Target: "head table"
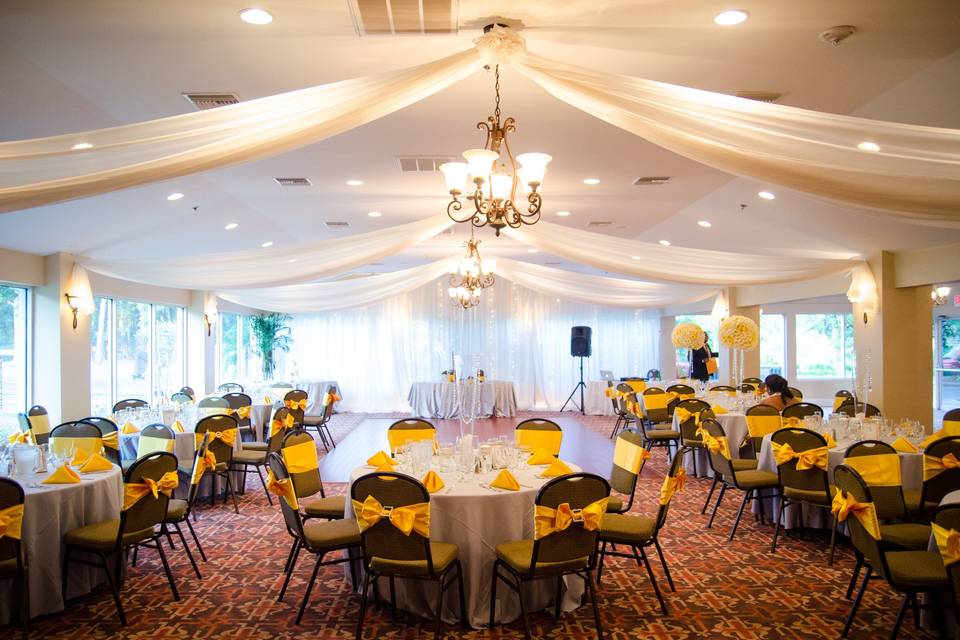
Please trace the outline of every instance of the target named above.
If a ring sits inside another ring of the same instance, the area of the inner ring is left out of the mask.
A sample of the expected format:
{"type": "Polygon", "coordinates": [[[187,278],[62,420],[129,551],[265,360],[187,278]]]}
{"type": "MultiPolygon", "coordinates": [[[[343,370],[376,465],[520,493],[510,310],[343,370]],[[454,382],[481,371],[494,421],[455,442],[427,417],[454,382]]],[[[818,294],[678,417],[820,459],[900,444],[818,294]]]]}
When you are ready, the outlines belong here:
{"type": "Polygon", "coordinates": [[[428,417],[445,419],[458,418],[464,402],[468,402],[473,417],[513,417],[517,411],[517,404],[513,383],[508,381],[488,380],[482,383],[422,382],[413,383],[407,395],[412,417],[428,417]]]}

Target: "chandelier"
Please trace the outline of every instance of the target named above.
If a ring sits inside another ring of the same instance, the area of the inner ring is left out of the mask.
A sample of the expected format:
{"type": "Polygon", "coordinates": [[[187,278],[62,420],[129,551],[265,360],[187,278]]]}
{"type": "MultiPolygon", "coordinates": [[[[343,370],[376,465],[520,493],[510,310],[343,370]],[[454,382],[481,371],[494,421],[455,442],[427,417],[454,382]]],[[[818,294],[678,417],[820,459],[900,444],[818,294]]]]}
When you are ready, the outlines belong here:
{"type": "Polygon", "coordinates": [[[546,168],[552,157],[548,154],[532,152],[513,156],[506,135],[516,131],[515,118],[509,117],[501,122],[499,64],[495,68],[495,111],[486,121],[477,123],[477,129],[486,130],[484,148],[467,150],[462,154],[467,162],[452,162],[439,165],[452,198],[447,207],[448,216],[457,223],[470,222],[474,228],[490,225],[498,237],[503,227],[519,228],[522,224],[533,225],[540,219],[541,195],[537,190],[542,184],[546,168]],[[461,217],[459,213],[465,204],[461,198],[467,189],[468,181],[473,183],[473,193],[464,197],[473,203],[461,217]],[[526,197],[526,203],[516,201],[519,185],[526,197]]]}
{"type": "Polygon", "coordinates": [[[482,262],[478,249],[479,240],[475,240],[471,229],[471,237],[463,244],[467,249],[466,256],[458,262],[451,264],[449,271],[450,276],[448,293],[453,304],[462,308],[467,309],[479,304],[481,292],[494,284],[494,275],[495,261],[488,261],[486,265],[482,262]]]}

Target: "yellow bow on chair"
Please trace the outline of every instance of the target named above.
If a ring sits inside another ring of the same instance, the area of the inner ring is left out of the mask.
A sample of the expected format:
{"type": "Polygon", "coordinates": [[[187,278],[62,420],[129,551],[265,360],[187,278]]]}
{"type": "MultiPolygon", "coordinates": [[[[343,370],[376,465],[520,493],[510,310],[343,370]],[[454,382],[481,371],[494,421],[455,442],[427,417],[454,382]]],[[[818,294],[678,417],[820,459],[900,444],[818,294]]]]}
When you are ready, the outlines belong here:
{"type": "Polygon", "coordinates": [[[285,400],[284,404],[288,409],[292,410],[296,410],[305,411],[307,406],[307,399],[305,398],[300,400],[285,400]]]}
{"type": "Polygon", "coordinates": [[[270,436],[273,437],[282,430],[287,430],[292,429],[295,425],[295,419],[293,415],[289,413],[287,413],[282,421],[275,419],[271,421],[271,429],[270,436]]]}
{"type": "Polygon", "coordinates": [[[535,505],[535,539],[539,540],[554,533],[567,529],[575,522],[582,522],[584,529],[591,530],[600,530],[603,516],[609,499],[605,497],[587,505],[582,509],[572,509],[568,503],[561,503],[556,510],[542,505],[535,505]]]}
{"type": "Polygon", "coordinates": [[[429,538],[430,518],[430,506],[429,502],[411,504],[399,507],[384,506],[371,494],[362,503],[356,500],[352,501],[358,524],[361,532],[375,525],[383,518],[387,518],[391,524],[407,536],[412,532],[417,532],[421,537],[429,538]]]}
{"type": "Polygon", "coordinates": [[[628,412],[636,416],[641,416],[642,414],[639,402],[633,401],[628,400],[625,405],[627,412],[628,412]]]}
{"type": "Polygon", "coordinates": [[[725,436],[714,436],[706,431],[702,431],[702,438],[704,445],[708,448],[711,453],[718,453],[728,460],[732,458],[728,440],[725,436]]]}
{"type": "Polygon", "coordinates": [[[178,475],[176,471],[172,471],[163,474],[159,480],[155,481],[149,478],[143,478],[143,483],[125,483],[124,487],[123,510],[127,510],[142,499],[148,495],[152,495],[154,499],[158,498],[161,492],[169,497],[179,484],[178,475]]]}
{"type": "Polygon", "coordinates": [[[679,467],[676,476],[667,475],[661,487],[659,498],[659,504],[664,506],[669,504],[674,494],[684,489],[687,475],[684,467],[679,467]]]}
{"type": "MultiPolygon", "coordinates": [[[[211,441],[218,439],[231,447],[234,445],[237,435],[237,429],[235,428],[219,431],[209,431],[211,441]]],[[[195,433],[195,447],[199,447],[204,437],[204,433],[195,433]]]]}
{"type": "Polygon", "coordinates": [[[9,442],[12,444],[32,444],[32,438],[30,432],[18,432],[13,434],[9,438],[9,442]]]}
{"type": "Polygon", "coordinates": [[[614,399],[618,397],[618,391],[613,387],[606,387],[604,391],[605,397],[609,399],[614,399]]]}
{"type": "Polygon", "coordinates": [[[102,436],[101,439],[102,444],[106,447],[115,450],[119,450],[118,431],[114,431],[110,433],[102,436]]]}
{"type": "Polygon", "coordinates": [[[928,480],[949,469],[960,469],[960,460],[951,451],[941,458],[934,456],[924,455],[923,464],[923,476],[924,480],[928,480]]]}
{"type": "Polygon", "coordinates": [[[935,523],[931,523],[931,527],[945,567],[960,561],[960,534],[957,530],[944,528],[935,523]]]}
{"type": "Polygon", "coordinates": [[[267,469],[267,489],[271,492],[285,500],[290,507],[295,510],[299,510],[299,505],[294,487],[290,479],[286,478],[282,480],[278,480],[270,468],[267,469]]]}
{"type": "Polygon", "coordinates": [[[675,413],[681,423],[685,422],[691,418],[694,418],[696,426],[699,427],[701,420],[701,411],[692,412],[682,407],[675,408],[675,413]]]}
{"type": "Polygon", "coordinates": [[[19,504],[0,510],[0,539],[5,537],[13,539],[20,540],[24,508],[24,504],[19,504]]]}
{"type": "Polygon", "coordinates": [[[787,442],[782,445],[775,443],[771,443],[771,445],[777,465],[781,465],[795,459],[797,460],[796,469],[799,471],[808,470],[815,466],[825,471],[828,469],[829,455],[829,448],[825,446],[807,450],[797,453],[787,442]]]}
{"type": "Polygon", "coordinates": [[[251,414],[252,406],[242,406],[235,409],[227,409],[227,415],[236,415],[240,419],[249,419],[251,414]]]}
{"type": "Polygon", "coordinates": [[[879,523],[874,503],[859,503],[852,494],[837,489],[832,502],[831,510],[838,522],[844,522],[851,512],[874,539],[880,540],[881,536],[879,523]]]}
{"type": "Polygon", "coordinates": [[[196,485],[198,484],[207,470],[214,471],[217,464],[216,458],[213,452],[208,449],[204,457],[198,457],[195,464],[191,480],[191,484],[196,485]]]}
{"type": "Polygon", "coordinates": [[[327,393],[324,395],[323,406],[328,406],[336,402],[341,400],[341,398],[338,394],[334,393],[327,393]]]}

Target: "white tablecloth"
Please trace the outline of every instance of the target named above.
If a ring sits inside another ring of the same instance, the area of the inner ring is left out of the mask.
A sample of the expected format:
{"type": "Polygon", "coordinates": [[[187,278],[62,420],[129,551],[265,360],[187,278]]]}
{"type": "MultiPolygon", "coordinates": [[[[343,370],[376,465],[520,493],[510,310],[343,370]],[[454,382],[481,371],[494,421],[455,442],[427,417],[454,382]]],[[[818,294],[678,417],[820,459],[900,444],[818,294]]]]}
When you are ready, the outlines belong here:
{"type": "MultiPolygon", "coordinates": [[[[25,501],[22,537],[29,572],[30,610],[31,618],[64,610],[64,603],[61,597],[62,563],[62,537],[68,530],[107,520],[119,518],[122,504],[122,476],[119,468],[115,467],[110,471],[81,475],[81,483],[49,485],[39,484],[50,474],[42,474],[16,478],[24,488],[25,501]]],[[[70,567],[67,597],[72,598],[87,594],[97,585],[107,580],[103,570],[72,563],[70,567]]],[[[9,624],[12,581],[0,581],[0,625],[9,624]]]]}
{"type": "MultiPolygon", "coordinates": [[[[185,430],[184,432],[175,432],[174,453],[178,459],[180,466],[185,467],[192,467],[196,449],[195,430],[196,422],[180,421],[185,430]]],[[[140,432],[130,434],[119,433],[120,453],[121,459],[125,461],[136,461],[140,432]]],[[[234,443],[234,450],[239,451],[242,446],[239,436],[234,443]]],[[[141,429],[149,423],[135,425],[141,429]]]]}
{"type": "MultiPolygon", "coordinates": [[[[343,392],[336,380],[299,380],[290,383],[296,388],[308,392],[306,415],[320,415],[322,411],[322,401],[328,387],[333,386],[337,388],[340,396],[343,397],[343,392]]],[[[266,386],[253,386],[246,392],[253,399],[254,403],[263,402],[264,396],[269,396],[274,403],[283,399],[279,389],[266,386]]]]}
{"type": "MultiPolygon", "coordinates": [[[[587,415],[599,415],[610,416],[615,415],[611,400],[604,395],[608,385],[606,381],[587,381],[584,396],[584,410],[587,415]]],[[[574,395],[574,399],[579,405],[579,391],[574,395]]]]}
{"type": "Polygon", "coordinates": [[[516,399],[513,383],[507,381],[489,380],[483,383],[458,384],[445,382],[416,382],[412,384],[408,396],[412,416],[449,419],[459,417],[458,401],[461,394],[475,394],[478,386],[480,390],[480,399],[478,417],[513,417],[516,413],[516,399]]]}
{"type": "MultiPolygon", "coordinates": [[[[716,417],[723,428],[729,442],[732,457],[740,459],[740,444],[748,432],[745,414],[736,412],[729,412],[716,417]]],[[[712,478],[714,475],[711,467],[706,449],[702,448],[694,448],[692,453],[686,456],[684,461],[685,469],[691,476],[694,470],[694,458],[696,458],[696,466],[697,476],[712,478]]],[[[673,429],[679,431],[679,417],[675,414],[673,420],[673,429]]]]}
{"type": "MultiPolygon", "coordinates": [[[[489,623],[490,590],[496,545],[506,542],[534,538],[534,503],[538,489],[549,480],[536,477],[545,467],[539,466],[513,472],[522,488],[518,492],[500,491],[484,488],[499,472],[469,475],[462,481],[457,481],[455,472],[440,472],[447,487],[431,496],[430,531],[432,539],[457,544],[463,571],[469,623],[476,629],[489,623]]],[[[432,619],[436,600],[436,587],[422,582],[400,580],[396,582],[398,607],[432,619]]],[[[550,605],[554,598],[555,580],[536,581],[525,590],[527,611],[538,611],[550,605]]],[[[498,586],[496,616],[499,622],[511,622],[520,616],[519,598],[501,582],[498,586]]],[[[574,576],[565,578],[566,589],[563,598],[563,610],[568,611],[578,608],[584,589],[583,580],[574,576]]],[[[458,598],[455,585],[444,598],[444,620],[451,623],[459,617],[458,598]]],[[[374,467],[363,466],[353,470],[351,480],[372,472],[374,467]]],[[[352,505],[348,499],[346,517],[353,518],[352,505]]],[[[389,594],[388,583],[380,584],[381,594],[389,594]]],[[[572,470],[579,471],[579,467],[568,463],[572,470]]]]}

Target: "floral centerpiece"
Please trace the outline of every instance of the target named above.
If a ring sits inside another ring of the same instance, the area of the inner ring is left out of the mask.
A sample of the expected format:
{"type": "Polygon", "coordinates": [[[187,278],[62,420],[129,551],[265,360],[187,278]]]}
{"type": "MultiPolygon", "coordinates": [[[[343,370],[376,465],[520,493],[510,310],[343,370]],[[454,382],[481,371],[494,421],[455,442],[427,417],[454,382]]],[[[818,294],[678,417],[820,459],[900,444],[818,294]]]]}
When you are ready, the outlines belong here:
{"type": "Polygon", "coordinates": [[[739,390],[742,383],[743,373],[743,352],[755,349],[759,346],[759,328],[756,322],[747,317],[739,315],[732,315],[721,320],[718,332],[719,341],[721,345],[733,350],[733,371],[735,375],[735,384],[739,390]]]}
{"type": "Polygon", "coordinates": [[[687,322],[675,325],[671,337],[673,345],[678,348],[693,349],[697,349],[703,346],[705,342],[705,334],[702,328],[693,323],[687,322]]]}

